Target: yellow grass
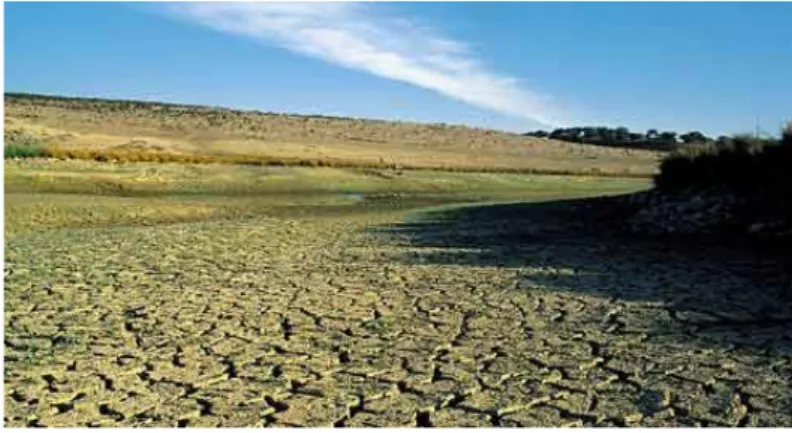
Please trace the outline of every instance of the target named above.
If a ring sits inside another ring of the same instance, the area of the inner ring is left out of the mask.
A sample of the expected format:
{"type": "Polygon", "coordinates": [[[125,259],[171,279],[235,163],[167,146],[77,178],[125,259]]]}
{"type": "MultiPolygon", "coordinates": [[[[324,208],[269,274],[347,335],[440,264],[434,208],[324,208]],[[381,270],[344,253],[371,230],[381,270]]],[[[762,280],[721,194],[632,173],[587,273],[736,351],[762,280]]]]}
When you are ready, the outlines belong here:
{"type": "Polygon", "coordinates": [[[159,104],[148,104],[119,108],[118,103],[110,101],[96,102],[81,100],[6,98],[6,130],[24,130],[39,136],[55,157],[87,159],[119,159],[133,161],[211,162],[272,164],[281,161],[286,165],[309,165],[423,168],[438,168],[469,171],[494,171],[647,175],[655,172],[659,155],[655,152],[608,148],[527,137],[497,131],[455,126],[282,115],[203,108],[183,108],[159,104]]]}

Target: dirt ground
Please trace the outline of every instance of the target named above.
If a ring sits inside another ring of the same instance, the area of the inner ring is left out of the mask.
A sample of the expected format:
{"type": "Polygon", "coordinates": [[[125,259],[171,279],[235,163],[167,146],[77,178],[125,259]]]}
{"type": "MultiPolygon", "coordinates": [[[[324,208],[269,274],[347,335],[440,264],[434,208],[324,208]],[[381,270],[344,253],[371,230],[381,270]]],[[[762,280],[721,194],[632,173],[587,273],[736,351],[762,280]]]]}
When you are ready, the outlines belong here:
{"type": "Polygon", "coordinates": [[[777,263],[727,251],[682,251],[616,240],[584,228],[592,222],[572,203],[464,207],[427,213],[373,212],[331,216],[287,215],[154,226],[63,229],[25,233],[6,238],[5,295],[5,426],[349,426],[792,426],[792,341],[789,313],[776,298],[783,285],[777,263]]]}

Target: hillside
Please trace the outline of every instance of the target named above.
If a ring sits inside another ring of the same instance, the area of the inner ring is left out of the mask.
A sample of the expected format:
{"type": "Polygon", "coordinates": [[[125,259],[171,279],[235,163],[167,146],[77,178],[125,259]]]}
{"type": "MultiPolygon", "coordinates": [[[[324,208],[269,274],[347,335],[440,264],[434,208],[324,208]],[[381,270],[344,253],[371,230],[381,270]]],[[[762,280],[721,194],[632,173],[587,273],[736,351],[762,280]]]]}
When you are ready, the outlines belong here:
{"type": "Polygon", "coordinates": [[[174,153],[183,155],[238,156],[352,161],[364,164],[397,164],[405,167],[518,171],[524,170],[646,175],[656,172],[658,152],[607,148],[517,135],[500,131],[441,124],[423,124],[360,119],[268,113],[221,108],[134,101],[123,101],[5,93],[5,131],[23,130],[38,136],[48,148],[105,151],[140,149],[174,153]]]}

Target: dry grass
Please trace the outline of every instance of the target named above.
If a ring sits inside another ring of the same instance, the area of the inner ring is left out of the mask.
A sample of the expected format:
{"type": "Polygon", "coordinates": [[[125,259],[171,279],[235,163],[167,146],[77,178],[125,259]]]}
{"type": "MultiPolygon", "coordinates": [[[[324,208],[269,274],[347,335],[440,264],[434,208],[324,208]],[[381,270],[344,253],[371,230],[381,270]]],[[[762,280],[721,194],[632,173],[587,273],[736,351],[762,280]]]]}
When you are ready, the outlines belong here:
{"type": "Polygon", "coordinates": [[[656,171],[658,154],[654,152],[607,148],[525,137],[498,131],[455,126],[390,122],[370,120],[285,115],[159,104],[12,96],[6,95],[6,129],[19,129],[39,136],[54,156],[64,158],[141,161],[204,162],[381,168],[398,166],[407,169],[441,169],[467,171],[499,171],[523,173],[649,175],[656,171]]]}

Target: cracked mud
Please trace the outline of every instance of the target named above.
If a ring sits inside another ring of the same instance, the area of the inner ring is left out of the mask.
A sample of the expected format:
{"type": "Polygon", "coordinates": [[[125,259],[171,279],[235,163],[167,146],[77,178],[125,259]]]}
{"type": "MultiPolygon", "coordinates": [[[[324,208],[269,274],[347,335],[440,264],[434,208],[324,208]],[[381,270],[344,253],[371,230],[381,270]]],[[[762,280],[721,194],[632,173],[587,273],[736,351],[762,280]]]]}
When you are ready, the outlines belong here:
{"type": "Polygon", "coordinates": [[[526,213],[519,223],[506,217],[469,213],[443,223],[405,223],[391,214],[325,218],[264,218],[151,227],[59,230],[7,238],[5,288],[5,426],[170,426],[174,427],[295,426],[787,426],[791,425],[792,321],[772,295],[784,283],[757,276],[754,262],[702,251],[693,256],[586,238],[559,226],[559,219],[526,213]]]}

